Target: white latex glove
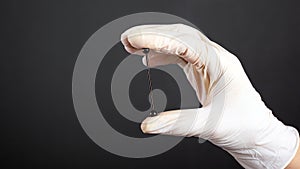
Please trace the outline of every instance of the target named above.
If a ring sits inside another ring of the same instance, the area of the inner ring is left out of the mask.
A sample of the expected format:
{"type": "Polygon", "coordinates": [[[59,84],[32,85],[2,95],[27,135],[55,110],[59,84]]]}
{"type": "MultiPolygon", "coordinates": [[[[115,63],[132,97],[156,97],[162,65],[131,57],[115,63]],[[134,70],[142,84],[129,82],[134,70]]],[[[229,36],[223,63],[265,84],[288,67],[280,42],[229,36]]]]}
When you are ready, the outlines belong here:
{"type": "Polygon", "coordinates": [[[141,54],[141,48],[150,48],[149,59],[149,66],[154,67],[159,65],[174,64],[178,64],[184,71],[188,79],[195,91],[199,100],[203,106],[202,108],[162,112],[158,116],[146,118],[141,125],[142,132],[153,134],[162,134],[180,136],[193,136],[207,139],[228,152],[245,168],[260,168],[277,169],[286,167],[293,158],[298,148],[299,142],[299,135],[296,129],[285,125],[272,115],[272,111],[266,107],[260,96],[251,84],[238,59],[232,54],[227,51],[217,44],[211,41],[199,31],[191,27],[180,24],[172,25],[144,25],[131,28],[122,34],[121,40],[128,52],[141,54]],[[211,122],[209,116],[212,113],[217,113],[220,118],[216,123],[211,122]],[[213,106],[222,106],[219,112],[213,112],[213,106]],[[195,120],[193,124],[186,122],[195,120]]]}

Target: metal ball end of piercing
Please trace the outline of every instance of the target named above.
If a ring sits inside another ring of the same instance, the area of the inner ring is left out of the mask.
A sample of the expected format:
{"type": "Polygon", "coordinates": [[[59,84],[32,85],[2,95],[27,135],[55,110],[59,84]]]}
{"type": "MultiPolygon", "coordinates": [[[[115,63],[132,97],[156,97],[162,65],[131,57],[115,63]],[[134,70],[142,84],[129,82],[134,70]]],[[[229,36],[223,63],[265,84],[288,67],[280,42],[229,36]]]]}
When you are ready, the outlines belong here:
{"type": "Polygon", "coordinates": [[[151,110],[149,116],[152,117],[157,116],[158,115],[157,111],[153,110],[151,110]]]}
{"type": "Polygon", "coordinates": [[[143,48],[143,52],[144,54],[148,54],[150,50],[149,48],[143,48]]]}

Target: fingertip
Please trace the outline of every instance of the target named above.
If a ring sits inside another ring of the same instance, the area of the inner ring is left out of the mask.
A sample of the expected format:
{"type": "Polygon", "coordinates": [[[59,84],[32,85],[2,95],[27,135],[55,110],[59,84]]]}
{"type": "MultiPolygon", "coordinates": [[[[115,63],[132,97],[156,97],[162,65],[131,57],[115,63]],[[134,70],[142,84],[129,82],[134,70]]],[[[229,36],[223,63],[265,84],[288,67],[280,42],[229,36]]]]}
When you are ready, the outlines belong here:
{"type": "Polygon", "coordinates": [[[143,121],[140,126],[142,132],[146,134],[147,132],[147,126],[143,121]]]}
{"type": "Polygon", "coordinates": [[[143,133],[152,134],[156,133],[157,132],[156,130],[158,126],[157,127],[158,123],[157,125],[158,116],[154,116],[156,117],[148,117],[141,123],[140,127],[143,133]]]}
{"type": "Polygon", "coordinates": [[[125,36],[121,38],[121,42],[123,45],[126,51],[130,53],[134,53],[139,49],[137,49],[131,45],[131,44],[128,39],[128,37],[124,35],[125,36]]]}

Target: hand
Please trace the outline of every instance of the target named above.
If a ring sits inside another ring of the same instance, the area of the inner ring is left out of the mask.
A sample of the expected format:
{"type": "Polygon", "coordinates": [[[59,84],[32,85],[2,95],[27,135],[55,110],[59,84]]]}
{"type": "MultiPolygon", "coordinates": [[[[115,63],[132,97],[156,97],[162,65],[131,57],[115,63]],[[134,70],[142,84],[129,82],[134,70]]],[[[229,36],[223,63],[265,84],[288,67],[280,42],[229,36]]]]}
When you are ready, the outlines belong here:
{"type": "Polygon", "coordinates": [[[144,25],[131,28],[122,34],[121,40],[125,48],[128,52],[142,55],[141,48],[147,48],[151,49],[149,56],[149,65],[153,67],[161,65],[173,64],[177,64],[182,68],[195,91],[199,100],[203,106],[202,108],[170,111],[160,113],[158,116],[146,118],[141,124],[141,128],[144,133],[173,135],[178,136],[193,136],[207,139],[228,152],[245,168],[285,168],[293,158],[298,148],[299,142],[299,135],[296,129],[285,125],[272,115],[272,111],[268,109],[261,99],[260,95],[256,92],[243,69],[241,64],[236,57],[217,44],[211,41],[199,31],[191,27],[180,24],[172,25],[144,25]],[[218,118],[214,118],[216,114],[218,118]],[[188,123],[192,121],[195,123],[188,123]]]}

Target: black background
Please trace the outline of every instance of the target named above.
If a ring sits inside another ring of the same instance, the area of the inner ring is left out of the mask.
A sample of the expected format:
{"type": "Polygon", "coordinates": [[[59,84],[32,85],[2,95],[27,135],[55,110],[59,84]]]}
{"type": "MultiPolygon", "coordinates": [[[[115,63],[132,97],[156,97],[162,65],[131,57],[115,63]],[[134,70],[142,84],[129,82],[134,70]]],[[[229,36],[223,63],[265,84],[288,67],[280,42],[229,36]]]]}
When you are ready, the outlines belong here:
{"type": "MultiPolygon", "coordinates": [[[[166,153],[154,157],[143,159],[132,159],[120,157],[109,153],[97,146],[85,133],[78,122],[72,101],[72,72],[77,57],[83,45],[90,36],[103,25],[122,16],[138,12],[155,11],[173,14],[188,20],[200,28],[207,36],[238,56],[254,86],[260,93],[266,104],[273,110],[275,115],[286,124],[300,128],[299,79],[300,66],[299,29],[300,24],[299,19],[300,14],[299,1],[288,0],[284,1],[264,0],[249,1],[233,0],[213,0],[171,1],[154,0],[144,1],[118,1],[114,0],[106,1],[45,1],[41,0],[31,1],[1,1],[1,90],[1,159],[1,165],[5,165],[9,168],[17,167],[28,168],[141,168],[145,169],[162,168],[241,168],[235,160],[224,151],[208,142],[199,145],[196,139],[188,138],[166,153]]],[[[122,129],[123,123],[112,123],[122,129]]],[[[137,127],[135,131],[140,132],[137,127]]]]}

